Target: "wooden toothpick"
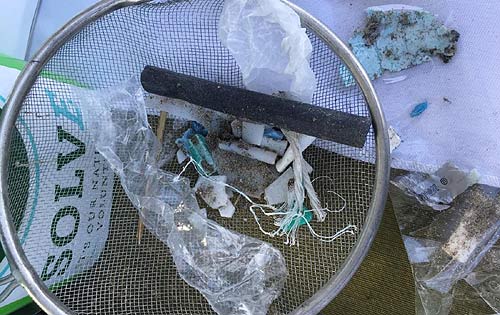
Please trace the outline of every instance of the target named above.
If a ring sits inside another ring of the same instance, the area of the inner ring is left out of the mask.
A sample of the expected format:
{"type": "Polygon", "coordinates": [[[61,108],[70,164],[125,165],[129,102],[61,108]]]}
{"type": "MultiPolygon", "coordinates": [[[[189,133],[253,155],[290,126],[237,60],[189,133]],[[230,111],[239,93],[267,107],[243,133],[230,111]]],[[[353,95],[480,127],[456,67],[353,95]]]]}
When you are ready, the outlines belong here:
{"type": "MultiPolygon", "coordinates": [[[[158,125],[156,134],[157,138],[160,143],[160,145],[162,145],[165,128],[167,117],[167,113],[163,111],[160,112],[160,113],[158,125]]],[[[142,237],[144,228],[144,224],[142,219],[143,218],[139,217],[137,235],[138,242],[140,245],[142,237]]],[[[146,187],[146,194],[148,193],[150,184],[148,180],[146,187]]]]}

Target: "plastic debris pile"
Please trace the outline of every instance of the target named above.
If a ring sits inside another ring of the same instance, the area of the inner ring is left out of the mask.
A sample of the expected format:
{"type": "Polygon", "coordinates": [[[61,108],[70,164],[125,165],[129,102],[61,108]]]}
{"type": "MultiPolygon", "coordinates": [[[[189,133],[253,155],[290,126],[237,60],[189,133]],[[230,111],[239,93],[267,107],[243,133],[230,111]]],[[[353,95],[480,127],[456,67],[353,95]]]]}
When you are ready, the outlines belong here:
{"type": "MultiPolygon", "coordinates": [[[[137,208],[144,223],[148,230],[169,247],[179,274],[188,284],[199,290],[218,314],[264,315],[272,301],[279,296],[287,275],[285,260],[277,249],[262,241],[231,231],[208,219],[205,210],[200,208],[188,179],[160,169],[164,162],[156,158],[162,155],[162,147],[148,123],[143,97],[144,92],[137,81],[133,80],[123,85],[106,90],[94,92],[80,90],[75,92],[83,104],[82,109],[84,116],[93,117],[97,114],[101,119],[88,120],[88,130],[92,130],[96,149],[104,156],[120,179],[122,186],[133,204],[137,208]]],[[[203,138],[204,130],[199,124],[192,124],[178,143],[189,152],[198,152],[206,149],[203,138]],[[201,141],[194,144],[189,140],[193,137],[201,141]]],[[[232,211],[227,199],[213,201],[213,205],[220,205],[222,213],[232,211]]],[[[206,161],[208,154],[190,155],[192,161],[199,156],[206,161]]],[[[197,188],[208,187],[202,180],[197,188]]],[[[199,169],[205,169],[200,162],[199,169]]]]}

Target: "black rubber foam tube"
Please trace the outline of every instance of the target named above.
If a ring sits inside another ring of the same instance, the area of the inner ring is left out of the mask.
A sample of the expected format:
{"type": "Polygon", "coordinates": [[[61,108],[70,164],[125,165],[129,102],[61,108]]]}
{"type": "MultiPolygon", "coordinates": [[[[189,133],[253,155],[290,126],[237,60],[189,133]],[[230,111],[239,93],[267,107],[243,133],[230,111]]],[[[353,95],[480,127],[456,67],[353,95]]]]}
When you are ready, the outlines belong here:
{"type": "Polygon", "coordinates": [[[180,99],[199,106],[234,116],[240,119],[247,120],[272,126],[359,148],[363,147],[371,124],[371,118],[355,115],[274,96],[226,85],[152,66],[146,66],[141,75],[141,82],[145,90],[150,93],[171,98],[180,99]]]}

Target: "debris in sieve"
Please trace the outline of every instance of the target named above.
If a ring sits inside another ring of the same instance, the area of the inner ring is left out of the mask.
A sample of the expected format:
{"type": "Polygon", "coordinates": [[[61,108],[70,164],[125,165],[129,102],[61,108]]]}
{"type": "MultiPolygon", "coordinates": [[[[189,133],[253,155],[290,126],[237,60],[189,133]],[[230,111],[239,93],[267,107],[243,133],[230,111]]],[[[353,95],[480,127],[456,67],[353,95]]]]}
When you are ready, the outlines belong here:
{"type": "MultiPolygon", "coordinates": [[[[215,312],[220,315],[265,315],[272,301],[279,296],[287,275],[285,260],[279,251],[270,245],[257,239],[231,231],[206,218],[206,213],[200,209],[188,179],[162,170],[157,157],[161,149],[160,143],[149,126],[143,97],[144,93],[137,81],[133,80],[122,86],[98,91],[78,91],[83,117],[97,117],[101,119],[85,119],[97,150],[109,163],[114,172],[119,176],[121,184],[134,206],[138,209],[147,229],[169,247],[179,275],[190,285],[198,290],[206,299],[215,312]]],[[[195,136],[203,136],[195,132],[195,136]]]]}
{"type": "Polygon", "coordinates": [[[415,106],[409,115],[413,118],[414,118],[421,115],[423,112],[427,110],[428,106],[428,102],[427,101],[420,103],[416,105],[415,106]]]}
{"type": "Polygon", "coordinates": [[[456,167],[452,163],[448,162],[433,174],[415,173],[411,173],[396,178],[391,182],[407,194],[414,197],[421,203],[429,206],[436,210],[440,211],[449,208],[451,203],[455,197],[462,193],[469,187],[478,182],[479,176],[477,172],[473,170],[468,173],[461,170],[456,167]]]}
{"type": "MultiPolygon", "coordinates": [[[[250,90],[306,103],[310,103],[316,86],[316,79],[309,63],[312,47],[310,40],[301,24],[299,16],[289,7],[278,0],[228,0],[225,4],[219,23],[219,38],[235,59],[241,70],[245,87],[250,90]]],[[[306,131],[299,133],[281,129],[289,145],[283,156],[276,164],[276,168],[281,174],[292,162],[293,184],[288,186],[286,201],[273,211],[265,211],[261,205],[253,204],[250,208],[261,231],[270,236],[286,236],[288,244],[296,244],[297,232],[302,223],[306,223],[312,235],[322,241],[329,242],[346,233],[354,233],[355,226],[349,225],[332,235],[325,236],[317,234],[305,218],[305,202],[311,206],[306,208],[313,213],[318,221],[323,221],[329,210],[322,207],[311,180],[302,152],[315,141],[315,137],[305,135],[306,131]],[[256,210],[261,214],[275,218],[278,229],[266,232],[260,225],[256,210]]],[[[367,137],[363,136],[363,143],[367,137]]]]}
{"type": "Polygon", "coordinates": [[[235,208],[230,200],[230,196],[227,192],[226,185],[225,186],[227,180],[226,176],[216,176],[206,177],[200,176],[194,188],[197,194],[206,202],[208,206],[214,209],[218,209],[222,217],[231,218],[235,212],[235,208]]]}
{"type": "MultiPolygon", "coordinates": [[[[352,50],[363,66],[372,80],[381,76],[385,71],[396,72],[430,61],[432,56],[438,56],[444,63],[448,63],[456,53],[458,39],[460,35],[457,31],[448,28],[431,13],[420,8],[401,5],[372,6],[366,10],[367,18],[364,28],[357,30],[349,41],[352,50]]],[[[347,87],[355,82],[345,69],[339,73],[347,87]]]]}

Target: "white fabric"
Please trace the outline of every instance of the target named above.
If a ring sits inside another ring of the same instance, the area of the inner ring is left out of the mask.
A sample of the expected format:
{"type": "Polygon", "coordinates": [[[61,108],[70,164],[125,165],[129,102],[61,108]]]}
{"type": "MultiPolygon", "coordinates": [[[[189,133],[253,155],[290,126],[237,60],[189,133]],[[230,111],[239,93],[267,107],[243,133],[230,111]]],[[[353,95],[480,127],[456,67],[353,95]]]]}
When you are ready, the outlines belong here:
{"type": "MultiPolygon", "coordinates": [[[[461,34],[457,54],[449,64],[444,64],[439,60],[394,74],[388,74],[373,82],[380,98],[388,123],[396,129],[402,140],[402,144],[393,153],[392,166],[417,171],[434,172],[447,161],[451,161],[458,166],[466,170],[476,168],[482,177],[479,182],[500,187],[500,164],[497,159],[500,155],[500,60],[498,51],[500,50],[500,29],[497,22],[500,11],[500,1],[471,1],[467,0],[441,1],[406,0],[401,3],[417,6],[436,14],[448,26],[457,30],[461,34]],[[409,114],[415,105],[425,100],[429,101],[429,108],[418,118],[410,118],[409,114]],[[385,83],[383,79],[404,76],[408,76],[405,80],[392,84],[385,83]],[[443,98],[447,98],[451,103],[446,102],[443,98]]],[[[350,38],[355,28],[364,25],[365,19],[364,9],[370,6],[390,4],[391,1],[299,0],[293,1],[320,19],[345,41],[350,38]]]]}

